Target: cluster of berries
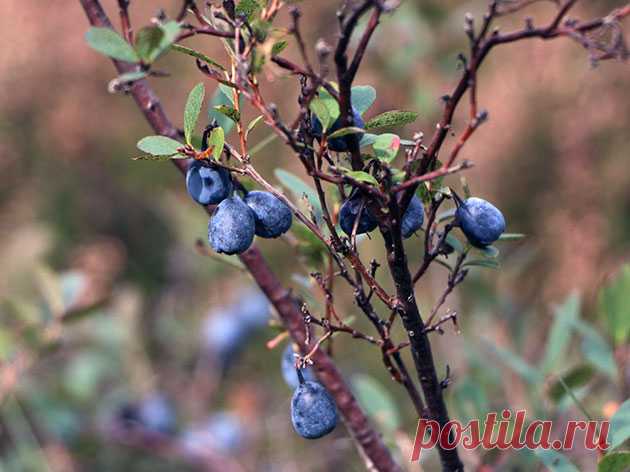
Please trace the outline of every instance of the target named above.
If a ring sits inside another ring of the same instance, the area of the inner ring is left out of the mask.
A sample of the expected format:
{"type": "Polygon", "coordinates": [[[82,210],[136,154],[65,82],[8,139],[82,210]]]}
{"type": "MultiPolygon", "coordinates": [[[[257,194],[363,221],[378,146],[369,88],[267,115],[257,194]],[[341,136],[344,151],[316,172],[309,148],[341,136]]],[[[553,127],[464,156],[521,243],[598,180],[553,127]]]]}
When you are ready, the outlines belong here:
{"type": "Polygon", "coordinates": [[[186,184],[189,195],[197,202],[204,205],[218,205],[210,219],[208,229],[209,242],[215,251],[230,255],[244,253],[251,245],[255,235],[264,238],[277,238],[288,230],[292,223],[292,213],[288,206],[271,193],[262,191],[245,192],[244,198],[234,194],[234,186],[229,171],[204,160],[195,160],[190,164],[186,176],[186,184]]]}

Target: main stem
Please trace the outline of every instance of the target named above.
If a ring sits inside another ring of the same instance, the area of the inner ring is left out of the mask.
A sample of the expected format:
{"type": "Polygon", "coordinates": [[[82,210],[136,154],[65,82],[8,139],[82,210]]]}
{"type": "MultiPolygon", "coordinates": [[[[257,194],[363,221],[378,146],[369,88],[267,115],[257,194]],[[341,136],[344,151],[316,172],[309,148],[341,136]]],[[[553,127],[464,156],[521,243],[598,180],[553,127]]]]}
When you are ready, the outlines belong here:
{"type": "MultiPolygon", "coordinates": [[[[359,452],[369,469],[384,472],[402,472],[401,468],[393,459],[389,450],[385,445],[377,431],[373,428],[332,359],[319,349],[312,357],[318,378],[333,397],[359,452]]],[[[289,291],[283,287],[277,277],[271,270],[257,247],[252,246],[248,251],[240,255],[240,259],[261,289],[274,306],[291,337],[300,347],[302,352],[306,352],[310,349],[306,342],[303,317],[296,302],[290,295],[289,291]]],[[[179,134],[166,115],[155,92],[151,89],[146,80],[138,80],[131,86],[131,94],[145,117],[156,133],[178,139],[179,134]]],[[[92,26],[112,28],[111,23],[98,0],[79,0],[92,26]]],[[[113,61],[119,73],[129,72],[134,66],[123,62],[113,61]]],[[[180,171],[185,172],[186,162],[179,160],[173,161],[180,171]]]]}
{"type": "MultiPolygon", "coordinates": [[[[415,299],[414,288],[406,257],[398,223],[401,219],[396,216],[392,221],[392,225],[382,224],[381,231],[386,245],[388,266],[395,285],[399,312],[410,343],[411,352],[425,400],[426,408],[426,416],[437,421],[442,429],[450,420],[443,393],[444,388],[438,377],[429,339],[415,299]]],[[[456,448],[448,450],[442,448],[438,442],[438,450],[443,470],[456,472],[464,470],[456,448]]],[[[396,202],[393,198],[390,207],[390,213],[395,216],[400,213],[396,202]]]]}

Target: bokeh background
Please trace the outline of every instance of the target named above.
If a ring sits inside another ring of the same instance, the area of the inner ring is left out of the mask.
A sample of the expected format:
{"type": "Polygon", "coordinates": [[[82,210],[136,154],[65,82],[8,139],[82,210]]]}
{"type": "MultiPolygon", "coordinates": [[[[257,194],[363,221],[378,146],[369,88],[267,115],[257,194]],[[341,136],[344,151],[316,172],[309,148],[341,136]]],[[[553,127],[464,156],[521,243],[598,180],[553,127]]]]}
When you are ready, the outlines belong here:
{"type": "MultiPolygon", "coordinates": [[[[266,343],[281,334],[272,312],[270,324],[249,333],[238,355],[222,370],[204,331],[210,319],[235,310],[233,304],[250,295],[251,279],[239,268],[198,252],[195,241],[206,237],[207,217],[188,197],[181,177],[168,162],[131,161],[137,140],[151,132],[129,96],[108,93],[107,84],[115,75],[111,62],[85,45],[86,19],[77,1],[4,0],[0,22],[0,448],[0,470],[15,471],[204,470],[200,457],[248,470],[363,470],[345,427],[314,443],[300,439],[292,430],[289,417],[290,390],[281,379],[280,359],[285,340],[271,350],[266,343]],[[175,416],[167,435],[139,443],[125,439],[125,422],[138,423],[133,405],[156,401],[158,414],[175,416]],[[225,445],[214,432],[202,448],[180,447],[186,431],[202,429],[217,412],[231,416],[225,445]]],[[[480,128],[460,155],[476,164],[464,175],[472,193],[495,202],[505,212],[509,231],[527,234],[522,241],[499,244],[501,270],[475,269],[445,305],[459,313],[460,329],[432,335],[441,374],[449,364],[454,382],[447,391],[452,416],[465,420],[505,408],[527,408],[531,418],[582,419],[584,414],[555,384],[558,375],[582,370],[574,390],[594,418],[610,417],[629,392],[627,327],[610,326],[611,312],[630,316],[630,280],[614,277],[628,258],[630,246],[630,155],[630,77],[627,64],[609,61],[591,68],[587,53],[571,40],[532,41],[503,46],[490,55],[479,74],[478,104],[489,111],[489,121],[480,128]],[[614,309],[603,299],[614,292],[614,309]]],[[[480,18],[485,1],[407,1],[378,29],[355,83],[374,85],[379,96],[367,117],[393,108],[419,111],[420,119],[398,132],[408,139],[416,130],[431,134],[441,110],[440,98],[458,81],[457,53],[467,48],[462,19],[468,10],[480,18]]],[[[402,388],[388,378],[375,348],[341,334],[334,339],[335,356],[398,458],[410,471],[420,469],[407,463],[416,420],[402,388]]],[[[171,53],[157,63],[170,77],[151,79],[171,119],[181,127],[184,101],[191,87],[202,79],[189,58],[171,53]]],[[[280,279],[304,296],[312,293],[314,312],[322,299],[286,240],[259,243],[280,279]]],[[[461,452],[472,470],[542,470],[544,458],[530,452],[473,452],[461,452]]],[[[303,30],[310,46],[319,38],[335,43],[337,1],[304,1],[303,30]]],[[[297,85],[271,65],[263,71],[263,93],[286,117],[294,117],[297,85]]],[[[303,176],[296,158],[276,140],[259,152],[254,161],[268,179],[279,185],[272,171],[281,167],[303,176]]],[[[445,272],[438,266],[417,286],[417,297],[426,313],[445,287],[445,272]]],[[[139,28],[162,7],[171,16],[179,9],[179,1],[132,1],[132,21],[139,28]]],[[[620,1],[581,2],[571,15],[582,18],[605,15],[620,1]]],[[[338,288],[339,310],[368,332],[347,290],[338,288]]],[[[581,470],[593,470],[597,456],[578,447],[564,455],[581,470]]],[[[208,37],[186,41],[215,59],[226,60],[219,43],[208,37]]],[[[525,10],[539,25],[552,16],[553,4],[542,1],[525,10]]],[[[361,244],[366,258],[384,258],[380,235],[361,244]]],[[[407,242],[412,262],[421,256],[421,238],[416,236],[407,242]]],[[[505,29],[522,26],[523,13],[497,21],[505,29]]],[[[427,453],[422,468],[437,471],[436,453],[427,453]]],[[[260,125],[250,142],[262,141],[270,132],[260,125]]],[[[103,1],[112,19],[117,20],[115,1],[103,1]]],[[[455,121],[455,130],[462,129],[466,115],[465,105],[455,121]]],[[[298,59],[293,44],[285,54],[298,59]]],[[[446,182],[460,189],[458,176],[446,182]]],[[[392,287],[382,270],[382,284],[392,287]]],[[[286,12],[276,22],[287,24],[286,12]]]]}

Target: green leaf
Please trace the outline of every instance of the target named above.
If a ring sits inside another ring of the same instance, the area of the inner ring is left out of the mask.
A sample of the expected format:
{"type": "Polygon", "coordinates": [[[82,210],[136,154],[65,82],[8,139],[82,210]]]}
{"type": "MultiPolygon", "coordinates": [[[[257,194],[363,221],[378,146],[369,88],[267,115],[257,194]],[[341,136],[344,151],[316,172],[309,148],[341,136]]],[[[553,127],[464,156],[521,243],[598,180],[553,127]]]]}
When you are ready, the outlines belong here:
{"type": "Polygon", "coordinates": [[[219,83],[218,87],[220,91],[232,106],[234,106],[234,89],[231,87],[222,83],[219,83]]]}
{"type": "Polygon", "coordinates": [[[213,107],[213,108],[224,115],[231,119],[233,122],[237,123],[240,119],[240,112],[235,109],[234,108],[227,105],[217,105],[213,107]]]}
{"type": "Polygon", "coordinates": [[[142,160],[161,161],[165,161],[175,159],[188,159],[188,156],[182,154],[164,155],[159,155],[143,154],[145,155],[135,156],[130,159],[133,160],[142,160]]]}
{"type": "Polygon", "coordinates": [[[495,246],[489,245],[491,246],[486,246],[482,248],[478,248],[480,252],[482,252],[486,257],[491,258],[497,258],[499,255],[499,250],[495,246]]]}
{"type": "Polygon", "coordinates": [[[355,180],[373,185],[378,185],[377,180],[370,174],[364,171],[352,171],[344,169],[344,174],[355,179],[355,180]]]}
{"type": "Polygon", "coordinates": [[[376,93],[375,89],[371,86],[353,86],[351,92],[351,102],[353,107],[362,115],[369,109],[374,102],[376,98],[376,93]]]}
{"type": "Polygon", "coordinates": [[[217,127],[212,130],[208,139],[208,145],[212,150],[212,154],[214,159],[219,161],[224,148],[225,140],[225,135],[223,130],[221,127],[217,127]]]}
{"type": "Polygon", "coordinates": [[[445,238],[445,242],[450,246],[457,252],[461,254],[463,254],[465,250],[464,246],[463,245],[453,234],[449,233],[445,238]]]}
{"type": "Polygon", "coordinates": [[[622,403],[610,420],[610,429],[608,438],[610,445],[610,451],[622,445],[627,440],[630,438],[630,399],[628,399],[622,403]]]}
{"type": "MultiPolygon", "coordinates": [[[[573,390],[583,387],[593,378],[595,371],[593,367],[589,364],[582,364],[573,368],[566,373],[561,375],[561,377],[567,387],[573,390]]],[[[548,395],[553,401],[557,403],[561,401],[568,393],[560,380],[557,380],[549,386],[548,395]]]]}
{"type": "Polygon", "coordinates": [[[138,141],[137,146],[143,152],[156,156],[170,156],[178,153],[178,149],[183,146],[181,143],[171,138],[164,136],[147,136],[138,141]]]}
{"type": "Polygon", "coordinates": [[[329,251],[322,241],[313,234],[307,227],[302,224],[294,224],[291,229],[298,241],[298,249],[301,255],[305,257],[310,265],[314,267],[321,267],[325,260],[325,256],[329,251]]]}
{"type": "Polygon", "coordinates": [[[190,92],[185,106],[184,117],[184,131],[186,143],[191,144],[192,136],[196,126],[203,102],[205,91],[205,87],[203,83],[198,83],[190,92]]]}
{"type": "Polygon", "coordinates": [[[339,117],[340,115],[339,104],[325,89],[320,88],[318,97],[314,98],[310,103],[309,108],[316,116],[322,125],[324,131],[328,130],[339,117]]]}
{"type": "Polygon", "coordinates": [[[307,184],[299,177],[283,169],[276,169],[274,173],[276,177],[284,187],[290,191],[294,195],[296,199],[302,199],[304,195],[305,195],[318,220],[321,218],[322,210],[318,196],[315,190],[307,184]]]}
{"type": "Polygon", "coordinates": [[[499,241],[513,241],[522,239],[526,237],[526,235],[521,233],[504,233],[499,237],[499,241]]]}
{"type": "Polygon", "coordinates": [[[226,135],[233,129],[235,122],[213,107],[220,105],[225,105],[235,107],[230,92],[229,96],[225,94],[230,90],[229,86],[225,92],[220,85],[216,90],[210,103],[210,107],[208,111],[208,118],[211,120],[216,120],[218,125],[223,129],[226,135]]]}
{"type": "Polygon", "coordinates": [[[615,361],[611,348],[605,340],[597,331],[593,326],[581,320],[577,319],[573,321],[573,326],[582,337],[581,349],[584,356],[595,368],[611,377],[612,379],[616,379],[618,375],[617,367],[615,361]]]}
{"type": "Polygon", "coordinates": [[[576,293],[572,293],[561,306],[556,307],[554,321],[546,344],[546,348],[543,360],[540,367],[543,372],[547,373],[551,371],[557,363],[562,361],[562,356],[568,346],[571,336],[573,323],[579,318],[580,308],[580,296],[576,293]]]}
{"type": "Polygon", "coordinates": [[[552,449],[545,449],[539,448],[533,451],[534,453],[544,465],[548,468],[550,472],[579,472],[575,465],[568,460],[564,455],[559,452],[552,449]]]}
{"type": "Polygon", "coordinates": [[[499,360],[522,377],[527,382],[535,385],[541,383],[544,378],[542,372],[511,351],[503,348],[488,340],[482,339],[487,349],[494,353],[498,360],[499,360]]]}
{"type": "Polygon", "coordinates": [[[493,269],[497,270],[500,266],[496,260],[490,259],[474,259],[476,260],[471,260],[464,263],[462,267],[480,267],[493,269]]]}
{"type": "Polygon", "coordinates": [[[344,128],[338,129],[338,130],[332,133],[328,136],[329,139],[342,137],[351,134],[355,134],[364,133],[364,130],[362,128],[354,127],[346,127],[344,128]]]}
{"type": "Polygon", "coordinates": [[[250,133],[259,123],[263,118],[263,115],[259,115],[248,123],[245,134],[246,138],[247,138],[250,133]]]}
{"type": "Polygon", "coordinates": [[[181,25],[176,21],[172,20],[165,23],[160,26],[164,34],[158,48],[155,52],[156,58],[165,51],[169,49],[177,38],[179,34],[181,29],[181,25]]]}
{"type": "Polygon", "coordinates": [[[395,432],[401,425],[401,416],[396,402],[386,388],[380,383],[372,377],[362,374],[355,374],[351,379],[352,390],[355,394],[360,405],[365,409],[366,413],[378,423],[382,429],[391,434],[395,432]]]}
{"type": "Polygon", "coordinates": [[[378,136],[379,135],[368,133],[364,133],[366,134],[363,134],[359,143],[359,147],[364,147],[372,145],[376,140],[378,136]]]}
{"type": "Polygon", "coordinates": [[[376,156],[380,160],[388,163],[394,160],[400,148],[400,138],[396,134],[386,133],[378,136],[372,146],[376,156]]]}
{"type": "Polygon", "coordinates": [[[287,46],[289,42],[282,40],[284,41],[279,41],[273,44],[271,53],[273,57],[274,56],[281,53],[287,46]]]}
{"type": "Polygon", "coordinates": [[[248,22],[253,21],[256,16],[261,9],[260,3],[256,0],[241,0],[236,7],[235,11],[237,15],[243,15],[247,18],[248,22]]]}
{"type": "Polygon", "coordinates": [[[609,333],[616,346],[624,345],[630,338],[630,316],[628,316],[628,306],[630,306],[630,264],[625,264],[617,274],[603,286],[600,290],[598,299],[599,303],[599,311],[606,321],[609,333]]]}
{"type": "Polygon", "coordinates": [[[222,65],[216,62],[204,54],[200,52],[190,48],[177,44],[172,44],[170,48],[176,51],[190,56],[205,62],[210,65],[223,71],[227,70],[222,66],[222,65]]]}
{"type": "Polygon", "coordinates": [[[387,127],[402,126],[413,122],[418,118],[418,113],[407,111],[394,110],[382,113],[369,120],[365,125],[366,130],[370,130],[387,127]]]}
{"type": "Polygon", "coordinates": [[[137,33],[135,40],[135,50],[142,60],[146,63],[151,63],[156,59],[160,44],[162,42],[164,35],[164,31],[158,26],[151,26],[140,29],[137,33]]]}
{"type": "Polygon", "coordinates": [[[611,453],[607,454],[599,461],[598,466],[598,472],[627,472],[630,468],[630,452],[619,452],[617,453],[611,453]]]}
{"type": "Polygon", "coordinates": [[[93,27],[88,30],[85,37],[89,46],[101,53],[118,60],[135,63],[140,61],[140,58],[132,46],[123,39],[120,35],[110,28],[93,27]]]}

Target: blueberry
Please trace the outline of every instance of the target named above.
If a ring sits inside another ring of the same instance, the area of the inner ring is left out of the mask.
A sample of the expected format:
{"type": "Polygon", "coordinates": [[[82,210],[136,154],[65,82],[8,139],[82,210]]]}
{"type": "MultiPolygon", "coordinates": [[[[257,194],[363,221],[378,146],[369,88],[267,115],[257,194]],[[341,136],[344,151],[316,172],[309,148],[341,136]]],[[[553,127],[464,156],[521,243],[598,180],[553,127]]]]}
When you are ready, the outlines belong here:
{"type": "Polygon", "coordinates": [[[415,232],[421,228],[424,220],[424,208],[422,202],[418,196],[414,195],[411,200],[403,216],[401,224],[401,232],[404,239],[409,238],[415,232]]]}
{"type": "Polygon", "coordinates": [[[239,197],[235,196],[225,199],[218,205],[209,221],[209,240],[211,245],[216,252],[223,253],[230,255],[243,253],[250,247],[253,241],[255,228],[255,221],[253,212],[250,209],[239,197]]]}
{"type": "Polygon", "coordinates": [[[218,311],[210,314],[203,327],[203,339],[206,349],[214,355],[221,366],[226,367],[238,353],[247,335],[247,330],[243,323],[230,311],[218,311]]]}
{"type": "MultiPolygon", "coordinates": [[[[283,378],[289,387],[294,388],[298,387],[299,381],[296,370],[293,344],[290,342],[283,351],[281,362],[281,370],[283,378]]],[[[305,380],[310,381],[317,381],[314,371],[311,367],[309,367],[300,370],[305,380]]]]}
{"type": "Polygon", "coordinates": [[[176,423],[176,416],[171,403],[166,398],[163,394],[157,392],[151,394],[140,402],[126,402],[119,407],[116,413],[115,418],[119,425],[126,429],[141,428],[164,435],[169,435],[174,432],[176,423]]]}
{"type": "Polygon", "coordinates": [[[482,248],[491,244],[497,240],[505,230],[506,225],[505,220],[501,212],[494,206],[488,202],[479,198],[473,197],[463,201],[460,200],[456,212],[456,220],[470,243],[474,246],[482,248]]]}
{"type": "Polygon", "coordinates": [[[195,159],[189,166],[186,175],[186,184],[189,195],[197,202],[204,205],[213,204],[217,204],[227,198],[232,190],[232,184],[229,172],[227,169],[205,164],[201,161],[195,159]]]}
{"type": "Polygon", "coordinates": [[[339,219],[339,223],[342,229],[347,235],[351,235],[354,227],[355,221],[360,210],[361,210],[361,215],[357,227],[356,234],[366,233],[374,230],[378,224],[376,219],[367,206],[369,202],[358,192],[357,192],[343,203],[340,210],[339,219]],[[362,203],[365,199],[362,211],[361,209],[362,203]]]}
{"type": "Polygon", "coordinates": [[[331,432],[335,427],[337,423],[337,414],[334,401],[324,387],[319,383],[312,381],[305,381],[298,385],[293,395],[291,403],[291,417],[294,429],[301,436],[307,439],[314,439],[319,438],[331,432]]]}
{"type": "Polygon", "coordinates": [[[243,325],[249,330],[254,330],[267,326],[271,313],[271,309],[269,301],[265,295],[257,288],[252,287],[243,290],[238,302],[231,309],[234,313],[234,317],[240,320],[243,325]]]}
{"type": "Polygon", "coordinates": [[[202,424],[191,428],[187,430],[181,435],[180,440],[185,449],[194,453],[203,453],[209,449],[213,449],[222,453],[232,453],[236,452],[242,448],[244,442],[245,430],[241,420],[235,414],[228,412],[218,412],[213,414],[202,424]]]}
{"type": "Polygon", "coordinates": [[[138,415],[140,423],[146,428],[152,431],[158,432],[162,434],[171,434],[175,431],[176,416],[171,404],[163,394],[159,393],[152,393],[141,402],[138,409],[138,415]]]}
{"type": "Polygon", "coordinates": [[[244,200],[253,212],[255,219],[255,235],[265,238],[276,238],[287,231],[290,227],[292,222],[292,214],[290,209],[287,205],[272,194],[268,192],[258,191],[251,191],[246,196],[244,200]]]}
{"type": "MultiPolygon", "coordinates": [[[[333,151],[340,152],[347,152],[349,149],[349,143],[352,138],[349,134],[341,137],[329,139],[328,142],[328,148],[333,151]]],[[[322,124],[314,114],[312,117],[312,135],[318,139],[321,139],[323,131],[322,124]]],[[[363,129],[365,128],[365,124],[358,111],[353,107],[352,107],[354,126],[363,129]]],[[[328,135],[342,128],[340,116],[327,131],[328,135]]],[[[354,136],[361,136],[356,134],[354,136]]]]}
{"type": "Polygon", "coordinates": [[[138,406],[132,403],[125,403],[119,406],[115,414],[115,419],[117,423],[121,426],[126,429],[130,429],[140,425],[140,416],[138,406]]]}

